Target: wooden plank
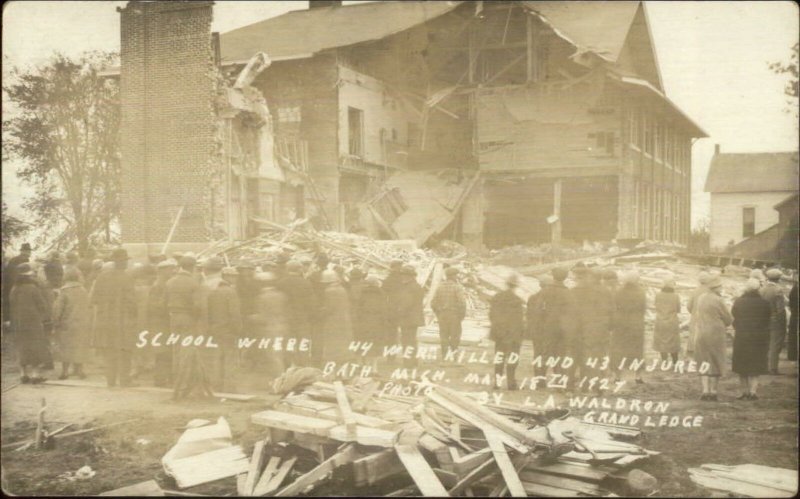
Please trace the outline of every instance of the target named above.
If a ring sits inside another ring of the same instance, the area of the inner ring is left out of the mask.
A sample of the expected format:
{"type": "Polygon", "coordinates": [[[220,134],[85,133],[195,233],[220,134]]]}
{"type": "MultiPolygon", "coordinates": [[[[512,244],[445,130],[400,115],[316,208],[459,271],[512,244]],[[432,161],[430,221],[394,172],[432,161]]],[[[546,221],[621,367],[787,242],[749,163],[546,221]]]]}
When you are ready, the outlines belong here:
{"type": "Polygon", "coordinates": [[[474,468],[453,487],[449,491],[450,496],[459,496],[463,493],[473,484],[496,469],[496,461],[489,459],[479,466],[474,468]]]}
{"type": "Polygon", "coordinates": [[[553,464],[542,466],[540,465],[533,469],[538,472],[544,473],[556,476],[560,476],[577,479],[590,482],[598,482],[606,478],[608,473],[583,463],[577,463],[559,462],[553,464]]]}
{"type": "Polygon", "coordinates": [[[348,401],[347,394],[341,381],[336,381],[334,384],[334,388],[340,413],[341,413],[341,420],[344,422],[348,439],[354,439],[356,431],[356,422],[353,416],[353,412],[348,401]]]}
{"type": "Polygon", "coordinates": [[[247,473],[237,474],[236,478],[237,496],[247,496],[248,492],[246,486],[247,479],[248,475],[247,473]]]}
{"type": "Polygon", "coordinates": [[[165,472],[174,478],[179,488],[187,488],[248,472],[249,464],[247,457],[239,446],[232,446],[180,459],[173,460],[164,464],[165,472]]]}
{"type": "Polygon", "coordinates": [[[428,496],[439,497],[448,496],[448,492],[441,483],[433,470],[419,451],[415,445],[398,444],[394,447],[399,458],[409,473],[411,477],[423,496],[428,496]]]}
{"type": "Polygon", "coordinates": [[[536,497],[575,497],[575,493],[570,490],[541,484],[531,483],[525,483],[523,484],[527,494],[536,497]]]}
{"type": "Polygon", "coordinates": [[[293,457],[284,461],[270,479],[270,480],[263,485],[263,487],[256,489],[253,494],[255,496],[265,496],[270,494],[279,488],[286,478],[297,460],[297,457],[293,457]]]}
{"type": "MultiPolygon", "coordinates": [[[[427,395],[428,398],[450,412],[476,427],[481,428],[488,426],[488,423],[478,417],[470,412],[442,397],[438,394],[432,392],[427,395]]],[[[516,450],[523,453],[528,451],[527,447],[522,444],[518,439],[501,431],[500,435],[503,442],[516,450]]],[[[477,406],[477,403],[472,404],[477,406]]]]}
{"type": "Polygon", "coordinates": [[[568,478],[550,475],[531,470],[523,470],[519,476],[522,481],[526,483],[533,483],[561,488],[567,489],[573,491],[575,495],[582,494],[597,496],[600,495],[605,495],[605,491],[595,485],[580,481],[568,478]]]}
{"type": "Polygon", "coordinates": [[[314,434],[320,436],[328,436],[328,431],[337,426],[336,422],[332,421],[276,411],[268,410],[251,415],[251,422],[260,425],[283,430],[314,434]]]}
{"type": "Polygon", "coordinates": [[[512,497],[526,497],[527,494],[513,465],[502,441],[495,431],[487,428],[484,432],[495,460],[500,470],[504,480],[512,497]]]}
{"type": "Polygon", "coordinates": [[[776,468],[762,467],[755,464],[756,468],[746,468],[751,465],[729,466],[709,464],[704,464],[701,468],[712,472],[719,477],[782,490],[788,492],[797,492],[797,473],[791,470],[782,470],[776,468]],[[788,471],[789,473],[780,473],[784,471],[788,471]]]}
{"type": "Polygon", "coordinates": [[[381,451],[370,454],[357,460],[353,463],[354,483],[356,487],[360,487],[373,484],[387,477],[401,473],[405,471],[404,467],[393,448],[388,448],[381,451]]]}
{"type": "Polygon", "coordinates": [[[165,496],[164,492],[158,485],[155,480],[149,480],[98,494],[100,496],[112,496],[116,497],[131,496],[165,496]]]}
{"type": "Polygon", "coordinates": [[[250,462],[246,480],[244,487],[245,495],[251,495],[258,481],[263,464],[264,458],[264,453],[265,441],[260,440],[255,443],[253,453],[250,462]]]}
{"type": "Polygon", "coordinates": [[[729,492],[738,496],[761,497],[792,497],[794,494],[775,488],[743,482],[721,477],[714,472],[709,471],[698,468],[689,468],[689,473],[692,481],[704,487],[715,490],[719,490],[729,492]]]}
{"type": "Polygon", "coordinates": [[[393,447],[397,441],[398,433],[397,431],[386,430],[361,426],[356,426],[352,433],[348,431],[345,425],[340,425],[332,428],[328,431],[328,436],[333,439],[343,442],[356,442],[362,445],[383,447],[388,448],[393,447]]]}
{"type": "MultiPolygon", "coordinates": [[[[275,405],[274,409],[279,411],[333,421],[338,423],[341,422],[341,415],[337,405],[308,399],[300,402],[283,400],[275,405]],[[312,404],[319,404],[320,407],[315,408],[312,404]]],[[[351,413],[355,421],[358,425],[376,428],[387,429],[393,426],[393,423],[382,419],[356,412],[351,413]]]]}
{"type": "Polygon", "coordinates": [[[302,493],[306,493],[320,481],[327,477],[329,473],[339,467],[354,461],[358,455],[353,444],[348,444],[333,456],[279,491],[274,495],[283,497],[296,496],[302,493]]]}

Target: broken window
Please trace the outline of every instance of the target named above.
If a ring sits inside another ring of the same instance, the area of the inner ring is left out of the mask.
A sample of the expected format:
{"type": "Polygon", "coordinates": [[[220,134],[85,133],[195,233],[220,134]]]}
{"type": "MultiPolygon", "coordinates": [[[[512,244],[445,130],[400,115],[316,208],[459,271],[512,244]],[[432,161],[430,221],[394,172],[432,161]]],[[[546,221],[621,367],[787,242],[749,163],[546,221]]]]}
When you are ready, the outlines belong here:
{"type": "Polygon", "coordinates": [[[755,233],[755,207],[744,207],[742,213],[742,237],[747,238],[753,236],[755,233]]]}
{"type": "Polygon", "coordinates": [[[348,124],[349,154],[355,156],[362,156],[363,154],[364,133],[363,110],[351,107],[348,107],[348,124]]]}

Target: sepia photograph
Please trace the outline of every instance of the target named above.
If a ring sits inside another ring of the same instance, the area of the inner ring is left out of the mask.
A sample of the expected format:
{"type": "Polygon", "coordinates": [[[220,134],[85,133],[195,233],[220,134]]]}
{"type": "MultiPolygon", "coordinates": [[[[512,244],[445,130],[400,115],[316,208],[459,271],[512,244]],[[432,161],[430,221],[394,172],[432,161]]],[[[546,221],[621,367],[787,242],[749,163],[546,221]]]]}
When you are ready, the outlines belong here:
{"type": "Polygon", "coordinates": [[[306,0],[11,0],[2,9],[2,307],[0,431],[4,496],[411,497],[795,497],[798,493],[798,270],[800,231],[800,6],[794,1],[538,0],[306,0]]]}

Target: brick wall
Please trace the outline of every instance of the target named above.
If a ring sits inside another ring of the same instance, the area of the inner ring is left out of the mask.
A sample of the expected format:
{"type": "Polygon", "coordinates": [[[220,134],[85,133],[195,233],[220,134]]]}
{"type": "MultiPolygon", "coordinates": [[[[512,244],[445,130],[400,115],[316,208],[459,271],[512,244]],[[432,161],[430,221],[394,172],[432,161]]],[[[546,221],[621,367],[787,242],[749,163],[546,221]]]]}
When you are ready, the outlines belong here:
{"type": "Polygon", "coordinates": [[[181,221],[173,237],[174,242],[197,242],[206,240],[209,196],[209,165],[214,145],[214,113],[212,105],[214,96],[213,53],[211,40],[212,2],[145,2],[131,1],[121,12],[121,96],[122,208],[121,227],[123,243],[159,242],[166,239],[175,216],[181,205],[185,206],[181,221]]]}

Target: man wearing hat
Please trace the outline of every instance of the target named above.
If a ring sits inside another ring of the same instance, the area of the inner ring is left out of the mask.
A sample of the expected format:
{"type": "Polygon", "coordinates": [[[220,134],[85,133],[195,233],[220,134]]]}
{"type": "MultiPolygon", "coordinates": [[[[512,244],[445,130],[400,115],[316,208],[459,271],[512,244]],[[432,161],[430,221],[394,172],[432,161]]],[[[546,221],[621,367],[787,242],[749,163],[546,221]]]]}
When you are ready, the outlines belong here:
{"type": "Polygon", "coordinates": [[[410,265],[403,265],[400,271],[400,285],[396,295],[396,318],[400,331],[400,340],[404,353],[410,346],[413,353],[413,358],[403,358],[403,365],[407,368],[415,368],[418,363],[416,358],[417,346],[417,329],[425,324],[423,308],[424,290],[416,281],[416,270],[410,265]]]}
{"type": "Polygon", "coordinates": [[[445,271],[445,280],[440,283],[431,301],[431,307],[436,315],[439,326],[439,332],[442,358],[444,358],[448,349],[455,350],[459,348],[462,331],[462,322],[466,313],[466,300],[464,291],[458,280],[458,269],[449,266],[445,271]]]}
{"type": "Polygon", "coordinates": [[[551,282],[544,283],[540,292],[529,298],[527,312],[529,320],[527,324],[529,336],[533,342],[534,356],[540,356],[546,362],[547,357],[557,358],[565,355],[566,339],[572,336],[572,330],[575,326],[575,304],[570,290],[565,286],[564,282],[568,276],[568,270],[561,268],[554,268],[551,272],[551,282]]]}
{"type": "Polygon", "coordinates": [[[9,299],[11,291],[15,283],[17,272],[17,267],[22,264],[30,261],[32,249],[29,243],[23,243],[20,249],[20,254],[11,258],[7,263],[2,273],[2,308],[4,317],[3,321],[11,321],[11,312],[9,304],[9,299]]]}
{"type": "Polygon", "coordinates": [[[347,291],[343,287],[337,273],[332,269],[327,269],[321,273],[319,282],[322,287],[322,293],[320,303],[320,327],[313,336],[312,342],[312,359],[317,367],[320,367],[324,356],[325,360],[333,361],[340,365],[351,360],[351,355],[349,347],[353,339],[351,308],[347,291]]]}
{"type": "Polygon", "coordinates": [[[700,400],[717,401],[717,389],[720,377],[725,373],[726,361],[726,337],[727,329],[732,323],[733,319],[721,296],[722,281],[718,275],[713,275],[708,278],[706,285],[708,291],[698,297],[693,316],[697,323],[694,357],[698,363],[708,363],[710,368],[701,378],[703,393],[700,400]]]}
{"type": "Polygon", "coordinates": [[[779,356],[785,345],[786,329],[787,324],[786,311],[786,301],[784,292],[779,283],[783,274],[778,268],[770,268],[765,272],[767,281],[760,290],[761,295],[770,305],[771,312],[769,329],[770,331],[770,343],[768,361],[768,365],[769,373],[773,375],[779,375],[778,367],[779,361],[779,356]]]}
{"type": "MultiPolygon", "coordinates": [[[[147,305],[147,330],[153,335],[160,333],[166,335],[170,332],[169,315],[166,300],[166,284],[176,272],[177,262],[172,259],[166,259],[156,264],[156,279],[149,291],[147,305]]],[[[172,387],[172,347],[163,345],[154,348],[154,385],[160,387],[172,387]]]]}
{"type": "MultiPolygon", "coordinates": [[[[131,273],[134,279],[134,286],[137,309],[137,333],[143,331],[148,330],[148,296],[156,276],[156,270],[154,266],[149,263],[144,264],[136,263],[131,273]]],[[[139,374],[152,369],[154,361],[154,352],[149,348],[138,348],[134,351],[132,359],[133,369],[131,376],[135,380],[139,374]]]]}
{"type": "Polygon", "coordinates": [[[90,290],[96,274],[93,265],[93,261],[96,256],[96,251],[90,247],[80,253],[81,257],[76,265],[80,271],[83,279],[83,284],[86,289],[90,290]]]}
{"type": "Polygon", "coordinates": [[[52,363],[45,326],[51,319],[51,305],[44,297],[41,286],[36,282],[35,273],[29,263],[21,263],[16,266],[15,285],[10,295],[9,300],[13,318],[12,327],[15,337],[14,343],[17,351],[17,359],[22,371],[21,383],[38,383],[46,380],[40,375],[40,368],[52,363]]]}
{"type": "Polygon", "coordinates": [[[242,317],[239,298],[235,290],[222,277],[221,272],[224,265],[222,258],[214,256],[204,261],[203,270],[205,277],[202,296],[205,301],[201,305],[206,310],[207,324],[207,334],[215,339],[220,348],[214,354],[214,372],[212,376],[212,386],[218,391],[232,393],[236,392],[235,381],[235,374],[238,362],[238,347],[237,342],[242,332],[242,317]]]}
{"type": "MultiPolygon", "coordinates": [[[[195,272],[196,262],[194,257],[183,255],[179,261],[179,271],[167,281],[165,297],[170,319],[170,333],[181,335],[193,335],[204,334],[206,324],[204,315],[203,296],[198,276],[195,272]]],[[[205,396],[213,396],[209,377],[210,365],[198,349],[204,347],[183,347],[178,344],[174,346],[175,378],[173,399],[181,399],[187,397],[198,387],[205,396]]]]}
{"type": "Polygon", "coordinates": [[[518,388],[516,383],[515,372],[518,362],[509,357],[513,354],[519,354],[524,327],[524,305],[522,300],[514,293],[518,283],[518,278],[516,274],[511,274],[506,281],[506,289],[495,294],[490,301],[489,319],[491,324],[490,329],[490,337],[495,343],[495,389],[501,389],[501,380],[505,374],[507,382],[507,388],[514,391],[518,388]]]}
{"type": "Polygon", "coordinates": [[[137,310],[133,277],[127,271],[129,257],[126,250],[122,248],[113,249],[110,259],[112,267],[108,270],[99,274],[96,278],[91,296],[91,303],[96,309],[94,343],[103,353],[105,358],[107,383],[109,387],[115,387],[118,383],[122,386],[132,386],[130,377],[131,357],[137,336],[137,310]]]}
{"type": "MultiPolygon", "coordinates": [[[[253,327],[248,318],[256,313],[254,309],[255,299],[259,292],[260,283],[256,281],[255,277],[256,269],[252,261],[245,259],[241,259],[236,263],[235,290],[238,297],[240,305],[240,309],[243,320],[243,330],[249,334],[253,327]]],[[[256,349],[247,349],[241,353],[249,368],[253,368],[257,360],[257,353],[256,349]]]]}
{"type": "MultiPolygon", "coordinates": [[[[354,333],[359,330],[359,325],[361,320],[358,314],[358,305],[360,302],[362,292],[367,286],[364,280],[365,274],[360,268],[356,267],[351,270],[348,275],[347,290],[349,298],[351,314],[351,321],[352,319],[354,333]]],[[[356,337],[357,340],[361,339],[356,337]]]]}
{"type": "MultiPolygon", "coordinates": [[[[247,330],[246,334],[264,338],[286,338],[289,332],[288,315],[288,300],[285,294],[276,288],[278,277],[274,272],[262,272],[255,275],[256,280],[261,286],[259,293],[255,298],[254,313],[248,318],[248,322],[254,326],[253,332],[247,330]]],[[[257,358],[263,371],[271,378],[278,378],[284,371],[284,361],[279,352],[271,348],[261,350],[257,358]]]]}
{"type": "MultiPolygon", "coordinates": [[[[298,345],[303,339],[311,340],[311,319],[318,315],[318,301],[311,283],[303,277],[303,265],[295,260],[291,260],[286,263],[286,276],[277,282],[277,288],[286,294],[288,302],[288,315],[289,337],[295,339],[298,345]]],[[[284,349],[284,361],[286,366],[297,365],[304,365],[308,363],[307,354],[302,352],[295,353],[284,349]]]]}

